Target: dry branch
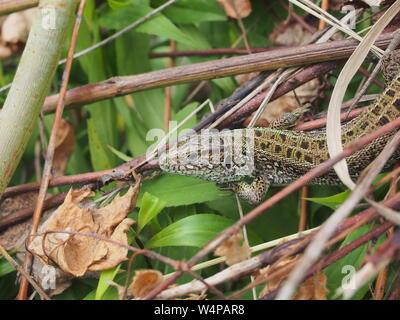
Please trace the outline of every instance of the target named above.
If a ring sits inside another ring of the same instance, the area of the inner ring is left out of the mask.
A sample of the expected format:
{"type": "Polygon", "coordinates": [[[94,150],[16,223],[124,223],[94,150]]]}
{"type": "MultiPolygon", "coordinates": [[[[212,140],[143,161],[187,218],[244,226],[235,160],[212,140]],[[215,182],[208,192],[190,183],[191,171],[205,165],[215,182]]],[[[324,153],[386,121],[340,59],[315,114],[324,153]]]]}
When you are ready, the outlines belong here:
{"type": "MultiPolygon", "coordinates": [[[[236,57],[177,67],[130,76],[114,77],[104,81],[72,89],[67,92],[65,103],[66,109],[92,103],[106,99],[121,96],[140,91],[184,83],[229,76],[256,71],[269,70],[310,64],[325,61],[340,60],[349,57],[359,42],[352,40],[341,40],[317,44],[313,44],[276,50],[236,57]]],[[[42,109],[45,114],[54,112],[58,95],[48,96],[42,109]]],[[[383,34],[375,44],[379,47],[385,48],[392,38],[392,34],[383,34]]]]}
{"type": "Polygon", "coordinates": [[[5,15],[10,13],[27,9],[33,7],[37,6],[39,4],[39,0],[4,0],[0,2],[0,16],[5,15]]]}

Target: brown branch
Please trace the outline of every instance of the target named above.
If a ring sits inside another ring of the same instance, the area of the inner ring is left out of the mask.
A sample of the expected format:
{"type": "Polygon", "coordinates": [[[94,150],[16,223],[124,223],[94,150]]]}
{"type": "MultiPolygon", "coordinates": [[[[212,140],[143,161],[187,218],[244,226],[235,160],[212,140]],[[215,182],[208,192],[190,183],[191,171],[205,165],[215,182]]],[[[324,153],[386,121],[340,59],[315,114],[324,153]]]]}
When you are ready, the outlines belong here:
{"type": "MultiPolygon", "coordinates": [[[[86,173],[68,176],[63,176],[54,178],[49,181],[49,187],[63,186],[63,185],[84,183],[97,182],[103,174],[111,173],[112,170],[105,170],[103,171],[86,173]]],[[[38,182],[30,183],[6,188],[3,194],[3,198],[13,196],[19,194],[38,190],[40,186],[40,181],[38,182]]]]}
{"type": "MultiPolygon", "coordinates": [[[[204,56],[227,55],[244,55],[248,54],[248,50],[245,48],[213,48],[215,49],[197,50],[190,50],[170,52],[154,53],[150,53],[149,56],[151,58],[177,57],[200,56],[204,56]]],[[[279,50],[283,48],[288,48],[286,45],[285,47],[279,46],[273,47],[250,47],[251,53],[257,53],[275,50],[279,50]]]]}
{"type": "MultiPolygon", "coordinates": [[[[329,0],[322,0],[321,7],[324,11],[328,11],[329,7],[329,0]]],[[[325,21],[321,19],[319,22],[319,25],[318,29],[320,30],[324,28],[325,28],[326,24],[326,22],[325,21]]]]}
{"type": "MultiPolygon", "coordinates": [[[[34,209],[33,207],[29,207],[31,208],[26,208],[15,212],[8,215],[0,220],[0,230],[3,228],[8,227],[20,221],[30,217],[33,215],[34,209]]],[[[43,210],[47,210],[55,207],[61,204],[64,200],[67,194],[67,192],[63,192],[61,193],[56,195],[45,201],[43,206],[43,210]]]]}
{"type": "MultiPolygon", "coordinates": [[[[297,125],[293,128],[293,130],[300,131],[305,131],[312,130],[325,127],[327,122],[327,118],[326,117],[314,120],[305,122],[297,125]]],[[[366,107],[362,107],[355,109],[350,112],[345,112],[341,113],[340,117],[341,121],[350,120],[358,116],[369,108],[367,105],[366,107]]]]}
{"type": "MultiPolygon", "coordinates": [[[[163,129],[165,133],[167,133],[169,129],[169,125],[171,113],[171,98],[172,88],[173,87],[169,86],[165,88],[165,95],[164,114],[164,118],[163,129]]],[[[175,52],[176,50],[176,41],[174,40],[170,40],[170,48],[171,52],[175,52]]],[[[168,68],[172,68],[174,65],[175,59],[171,57],[168,64],[168,68]]]]}
{"type": "Polygon", "coordinates": [[[301,189],[300,202],[300,216],[298,230],[299,232],[305,230],[307,226],[308,208],[308,204],[306,198],[308,198],[308,196],[309,190],[307,186],[303,186],[301,189]]]}
{"type": "Polygon", "coordinates": [[[33,7],[37,6],[39,4],[39,0],[2,0],[0,3],[0,15],[5,15],[10,13],[27,9],[33,7]]]}
{"type": "MultiPolygon", "coordinates": [[[[167,86],[189,82],[228,76],[256,71],[268,70],[310,64],[325,61],[339,60],[349,57],[359,42],[352,40],[341,40],[317,44],[313,44],[283,49],[224,59],[161,70],[133,76],[115,77],[98,83],[86,85],[81,87],[70,90],[67,93],[65,103],[66,108],[70,108],[92,103],[102,100],[120,96],[144,90],[167,86]]],[[[58,96],[57,95],[47,97],[42,110],[45,114],[54,112],[58,96]]],[[[375,44],[380,47],[385,48],[392,38],[392,34],[382,34],[375,44]]]]}

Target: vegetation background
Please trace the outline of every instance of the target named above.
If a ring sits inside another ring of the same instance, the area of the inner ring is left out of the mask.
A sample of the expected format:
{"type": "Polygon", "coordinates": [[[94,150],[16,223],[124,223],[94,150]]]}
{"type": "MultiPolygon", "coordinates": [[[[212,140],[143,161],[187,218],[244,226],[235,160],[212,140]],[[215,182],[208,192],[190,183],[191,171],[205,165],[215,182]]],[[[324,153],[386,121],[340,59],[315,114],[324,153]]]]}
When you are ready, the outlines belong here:
{"type": "MultiPolygon", "coordinates": [[[[205,51],[218,48],[252,48],[277,46],[270,38],[289,17],[287,2],[257,0],[251,1],[251,11],[248,16],[238,19],[228,17],[221,4],[213,0],[179,0],[149,20],[106,45],[74,60],[69,83],[69,89],[119,76],[139,74],[169,68],[229,57],[229,55],[188,55],[171,59],[167,57],[155,57],[154,54],[176,51],[205,51]]],[[[111,169],[131,159],[143,155],[155,141],[146,136],[151,129],[164,127],[165,102],[170,100],[170,120],[180,122],[208,98],[215,104],[231,95],[243,81],[238,76],[207,80],[195,96],[187,98],[199,82],[171,86],[170,97],[166,97],[167,88],[150,89],[121,97],[101,101],[65,111],[63,116],[67,122],[64,133],[71,138],[58,152],[65,155],[55,162],[61,167],[61,176],[111,169]]],[[[133,226],[128,233],[131,246],[147,248],[178,261],[189,259],[211,239],[240,218],[236,198],[232,192],[218,189],[214,183],[188,177],[163,173],[144,181],[140,189],[136,208],[128,215],[137,222],[142,217],[152,217],[139,227],[133,226]]],[[[115,33],[167,1],[161,0],[89,0],[86,5],[75,51],[80,51],[115,33]]],[[[301,197],[299,192],[290,195],[247,226],[250,247],[296,233],[299,227],[301,197]]],[[[40,180],[43,163],[43,148],[50,136],[54,115],[50,114],[38,119],[22,159],[9,185],[17,185],[40,180]]],[[[125,284],[127,261],[110,271],[103,271],[100,278],[87,277],[74,279],[71,286],[52,299],[118,299],[118,289],[104,281],[110,278],[121,285],[125,284]]],[[[307,230],[319,226],[348,196],[349,192],[343,186],[309,186],[307,206],[307,230]]],[[[341,299],[334,294],[345,275],[342,267],[350,265],[359,270],[366,257],[387,238],[385,234],[375,241],[371,241],[353,251],[324,270],[329,299],[341,299]]],[[[13,299],[18,292],[17,273],[4,258],[0,256],[0,299],[13,299]]],[[[0,87],[12,82],[24,43],[18,40],[12,55],[0,61],[0,87]]],[[[154,259],[150,261],[139,254],[134,260],[131,270],[154,269],[165,275],[173,271],[172,267],[154,259]]],[[[322,79],[326,89],[316,92],[323,95],[318,102],[318,110],[324,110],[329,100],[329,92],[334,84],[338,69],[322,79]]],[[[355,230],[342,241],[331,248],[332,252],[350,243],[376,226],[371,222],[355,230]]],[[[251,282],[248,277],[217,286],[226,296],[251,282]]],[[[386,285],[388,293],[398,272],[398,261],[389,266],[386,285]]],[[[371,299],[373,280],[357,292],[353,299],[371,299]]],[[[227,267],[219,264],[196,272],[202,277],[206,278],[227,267]]],[[[50,95],[59,92],[63,69],[59,67],[52,83],[50,95]]],[[[194,127],[210,109],[205,108],[178,130],[194,127]]],[[[305,12],[295,7],[293,12],[314,27],[318,28],[318,20],[305,17],[305,12]]],[[[346,98],[353,97],[363,76],[357,75],[346,94],[346,98]]],[[[364,14],[365,20],[356,27],[358,31],[374,23],[367,9],[364,14]]],[[[374,192],[378,199],[388,191],[388,183],[374,192]]],[[[100,198],[104,191],[115,187],[115,182],[97,191],[96,197],[100,198]]],[[[70,188],[66,186],[49,189],[49,193],[57,194],[70,188]]],[[[187,274],[175,281],[179,284],[192,280],[192,276],[187,274]]],[[[244,215],[254,207],[241,201],[244,215]]],[[[250,290],[241,295],[239,299],[254,299],[250,290]]],[[[382,90],[374,83],[368,93],[376,93],[382,90]]],[[[269,190],[267,198],[281,189],[275,186],[269,190]]],[[[330,10],[338,18],[343,15],[339,10],[330,10]]],[[[213,293],[207,292],[209,300],[217,298],[213,293]]],[[[4,102],[7,93],[1,93],[0,103],[4,102]]],[[[69,46],[66,42],[63,58],[69,46]]],[[[259,286],[256,290],[260,293],[264,286],[259,286]]]]}

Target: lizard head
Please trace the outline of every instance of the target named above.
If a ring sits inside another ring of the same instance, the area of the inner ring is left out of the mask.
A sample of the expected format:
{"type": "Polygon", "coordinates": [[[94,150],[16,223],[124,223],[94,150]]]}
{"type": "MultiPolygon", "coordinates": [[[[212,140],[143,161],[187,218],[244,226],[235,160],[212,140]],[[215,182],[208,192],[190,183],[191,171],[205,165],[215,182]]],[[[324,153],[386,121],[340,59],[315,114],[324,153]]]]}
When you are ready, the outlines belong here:
{"type": "Polygon", "coordinates": [[[160,168],[164,171],[177,174],[202,178],[202,179],[222,183],[238,181],[248,177],[252,177],[253,167],[254,162],[253,151],[251,147],[251,141],[252,137],[243,137],[243,130],[232,130],[234,131],[210,132],[188,136],[181,139],[172,147],[168,150],[160,155],[159,160],[160,168]]]}

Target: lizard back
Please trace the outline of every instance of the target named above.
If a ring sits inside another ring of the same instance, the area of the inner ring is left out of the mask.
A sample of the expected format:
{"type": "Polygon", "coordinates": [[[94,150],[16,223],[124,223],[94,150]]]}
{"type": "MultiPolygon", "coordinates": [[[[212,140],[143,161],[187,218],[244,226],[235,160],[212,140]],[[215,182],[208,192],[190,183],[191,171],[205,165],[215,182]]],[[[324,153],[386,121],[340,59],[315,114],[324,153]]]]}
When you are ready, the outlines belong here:
{"type": "MultiPolygon", "coordinates": [[[[254,133],[255,137],[255,163],[257,174],[266,176],[275,183],[287,183],[304,174],[314,167],[327,160],[329,157],[326,139],[326,129],[306,132],[265,128],[256,128],[254,133]]],[[[397,76],[373,104],[356,118],[342,125],[342,142],[345,147],[352,141],[370,133],[400,116],[400,76],[397,76]]],[[[353,177],[357,177],[361,171],[373,161],[386,144],[386,143],[395,132],[391,132],[375,140],[360,150],[346,158],[350,173],[353,177]]],[[[333,170],[316,179],[314,183],[339,183],[338,178],[333,170]]],[[[390,167],[396,160],[400,159],[400,151],[396,151],[385,167],[390,167]]]]}

